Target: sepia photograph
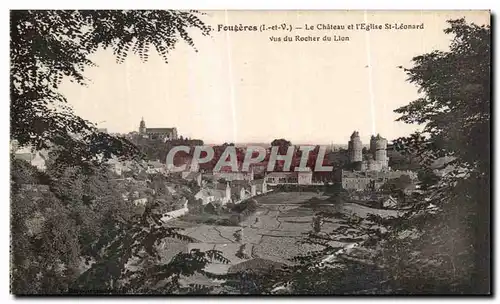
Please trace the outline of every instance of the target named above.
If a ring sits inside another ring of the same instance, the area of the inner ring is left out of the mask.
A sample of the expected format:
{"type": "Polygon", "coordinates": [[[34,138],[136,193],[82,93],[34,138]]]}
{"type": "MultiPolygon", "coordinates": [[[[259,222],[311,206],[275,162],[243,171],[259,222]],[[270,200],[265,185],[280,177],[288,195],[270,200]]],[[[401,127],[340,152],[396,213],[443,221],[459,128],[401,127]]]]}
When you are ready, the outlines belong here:
{"type": "Polygon", "coordinates": [[[70,296],[138,295],[273,296],[492,295],[491,214],[491,11],[482,10],[127,10],[9,10],[10,97],[10,294],[17,296],[65,295],[70,296]]]}

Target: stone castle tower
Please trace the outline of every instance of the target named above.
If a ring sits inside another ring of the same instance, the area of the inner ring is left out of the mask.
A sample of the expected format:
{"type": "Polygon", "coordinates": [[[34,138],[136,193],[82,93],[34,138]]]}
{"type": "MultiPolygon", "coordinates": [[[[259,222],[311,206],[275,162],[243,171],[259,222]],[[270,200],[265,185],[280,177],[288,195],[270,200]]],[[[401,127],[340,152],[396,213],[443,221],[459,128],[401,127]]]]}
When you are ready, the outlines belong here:
{"type": "Polygon", "coordinates": [[[139,134],[146,134],[146,127],[145,122],[143,117],[142,116],[139,128],[139,134]]]}
{"type": "Polygon", "coordinates": [[[376,148],[377,139],[376,139],[375,135],[372,135],[370,141],[370,154],[374,156],[375,156],[376,148]]]}
{"type": "MultiPolygon", "coordinates": [[[[379,133],[376,137],[371,136],[373,140],[373,138],[375,139],[374,144],[374,158],[376,162],[378,162],[382,169],[386,168],[388,167],[387,146],[387,139],[381,137],[379,133]]],[[[372,147],[370,147],[370,150],[372,150],[372,147]]]]}
{"type": "Polygon", "coordinates": [[[369,151],[368,160],[363,161],[362,149],[363,149],[361,140],[357,131],[354,131],[348,144],[348,148],[349,162],[352,163],[361,162],[361,166],[354,170],[367,171],[378,171],[385,170],[389,168],[388,164],[387,147],[388,141],[379,134],[376,136],[372,135],[370,141],[370,147],[369,151]]]}
{"type": "Polygon", "coordinates": [[[362,160],[362,143],[359,136],[359,132],[356,131],[355,130],[351,136],[351,140],[348,143],[348,149],[349,161],[350,163],[357,162],[361,162],[362,160]]]}

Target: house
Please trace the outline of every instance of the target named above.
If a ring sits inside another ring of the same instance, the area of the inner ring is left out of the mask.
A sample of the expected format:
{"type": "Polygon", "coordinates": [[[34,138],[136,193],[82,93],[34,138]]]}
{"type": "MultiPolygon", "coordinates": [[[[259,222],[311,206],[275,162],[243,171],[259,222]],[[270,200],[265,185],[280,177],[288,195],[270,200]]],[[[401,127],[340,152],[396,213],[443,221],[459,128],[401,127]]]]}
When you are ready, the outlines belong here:
{"type": "MultiPolygon", "coordinates": [[[[14,156],[17,159],[24,160],[28,162],[39,170],[41,171],[45,171],[46,169],[46,162],[48,158],[48,153],[45,151],[34,151],[29,147],[25,147],[15,151],[14,156]]],[[[13,149],[18,147],[14,145],[12,148],[13,149]]]]}
{"type": "Polygon", "coordinates": [[[393,196],[385,194],[378,192],[368,192],[355,192],[350,195],[350,200],[355,203],[367,206],[373,208],[393,208],[398,207],[399,203],[393,196]]]}
{"type": "Polygon", "coordinates": [[[268,192],[267,188],[267,184],[265,179],[257,179],[259,180],[254,180],[250,182],[251,188],[251,192],[252,196],[254,196],[266,193],[267,192],[268,192]]]}
{"type": "Polygon", "coordinates": [[[171,185],[166,185],[166,190],[167,188],[168,193],[173,195],[174,194],[177,192],[174,187],[170,186],[171,185]]]}
{"type": "Polygon", "coordinates": [[[122,176],[125,172],[131,172],[137,165],[132,161],[124,160],[126,161],[119,160],[118,158],[114,157],[110,159],[107,162],[110,166],[111,171],[118,175],[118,176],[122,176]]]}
{"type": "Polygon", "coordinates": [[[250,184],[246,183],[245,184],[241,183],[232,183],[231,186],[231,198],[233,203],[238,203],[252,196],[250,190],[251,189],[250,184]]]}
{"type": "Polygon", "coordinates": [[[146,171],[149,174],[160,173],[165,174],[167,173],[167,169],[165,165],[158,161],[149,161],[148,163],[148,167],[146,171]]]}
{"type": "Polygon", "coordinates": [[[122,176],[124,167],[123,164],[117,159],[113,158],[107,161],[110,166],[111,171],[115,173],[116,175],[121,176],[122,176]]]}
{"type": "Polygon", "coordinates": [[[30,164],[36,167],[41,171],[45,171],[46,169],[46,161],[47,157],[43,155],[40,151],[36,151],[38,152],[35,152],[30,164]]]}
{"type": "Polygon", "coordinates": [[[203,188],[195,194],[195,199],[199,200],[198,199],[202,200],[202,204],[205,205],[214,201],[215,201],[216,197],[216,195],[214,191],[220,191],[218,190],[211,189],[205,188],[203,188]]]}
{"type": "Polygon", "coordinates": [[[133,200],[133,204],[137,206],[142,205],[142,206],[146,205],[147,201],[148,201],[147,198],[141,198],[133,200]]]}
{"type": "Polygon", "coordinates": [[[201,199],[204,205],[213,202],[219,202],[224,205],[229,202],[238,203],[249,198],[268,192],[266,180],[261,179],[259,180],[253,180],[249,181],[245,180],[239,180],[223,183],[215,183],[212,188],[204,186],[195,196],[196,199],[201,199]]]}
{"type": "Polygon", "coordinates": [[[408,185],[403,189],[403,193],[406,195],[410,195],[416,192],[417,193],[419,192],[419,188],[417,184],[413,183],[408,185]]]}
{"type": "Polygon", "coordinates": [[[254,173],[252,169],[250,172],[213,172],[213,177],[215,180],[219,180],[223,179],[226,181],[231,181],[244,180],[248,181],[254,179],[254,173]]]}
{"type": "Polygon", "coordinates": [[[381,204],[383,208],[396,208],[398,205],[398,201],[394,198],[391,196],[387,196],[389,197],[386,197],[381,200],[381,204]]]}
{"type": "Polygon", "coordinates": [[[196,172],[184,171],[181,176],[182,176],[183,179],[187,181],[194,181],[198,184],[197,185],[201,187],[202,185],[202,175],[200,172],[196,172]]]}
{"type": "Polygon", "coordinates": [[[308,185],[312,184],[312,180],[313,174],[311,171],[308,171],[304,172],[297,172],[297,174],[298,184],[303,185],[308,185]]]}
{"type": "Polygon", "coordinates": [[[296,173],[294,172],[272,172],[268,174],[265,177],[266,182],[271,185],[286,184],[294,183],[294,184],[298,182],[296,173]]]}
{"type": "Polygon", "coordinates": [[[189,210],[188,209],[188,200],[184,198],[184,202],[182,204],[182,208],[177,209],[169,212],[166,212],[163,216],[161,220],[164,222],[166,222],[172,219],[177,218],[181,216],[186,214],[189,210]]]}
{"type": "Polygon", "coordinates": [[[228,182],[224,189],[221,189],[223,185],[221,185],[215,189],[209,188],[206,187],[201,189],[198,193],[194,194],[196,199],[201,199],[204,206],[205,205],[209,203],[217,201],[224,205],[231,201],[231,188],[228,182]]]}
{"type": "Polygon", "coordinates": [[[282,185],[289,184],[308,185],[312,184],[312,179],[313,173],[310,171],[306,171],[302,172],[272,172],[265,176],[266,183],[270,185],[282,185]]]}

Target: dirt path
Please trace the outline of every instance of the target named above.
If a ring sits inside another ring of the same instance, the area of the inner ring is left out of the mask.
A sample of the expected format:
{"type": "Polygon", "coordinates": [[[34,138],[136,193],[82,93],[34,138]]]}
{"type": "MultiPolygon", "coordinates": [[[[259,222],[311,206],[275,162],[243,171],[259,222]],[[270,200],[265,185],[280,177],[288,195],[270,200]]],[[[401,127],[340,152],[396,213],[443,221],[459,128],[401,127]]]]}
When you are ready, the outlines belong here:
{"type": "Polygon", "coordinates": [[[213,228],[217,233],[218,231],[218,233],[220,237],[229,241],[232,243],[235,243],[235,241],[228,238],[222,235],[222,233],[218,228],[218,226],[213,226],[213,228]]]}

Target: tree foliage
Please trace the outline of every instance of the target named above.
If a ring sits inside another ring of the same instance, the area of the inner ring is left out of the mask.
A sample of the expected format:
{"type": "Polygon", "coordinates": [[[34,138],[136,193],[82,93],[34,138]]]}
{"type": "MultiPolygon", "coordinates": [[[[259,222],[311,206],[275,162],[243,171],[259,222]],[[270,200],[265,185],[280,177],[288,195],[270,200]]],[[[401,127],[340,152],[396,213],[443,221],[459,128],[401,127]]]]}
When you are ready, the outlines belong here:
{"type": "MultiPolygon", "coordinates": [[[[62,171],[49,167],[44,177],[25,161],[15,160],[11,171],[12,195],[12,220],[11,224],[12,242],[12,290],[15,294],[98,293],[180,293],[193,292],[190,287],[179,280],[194,274],[210,275],[203,270],[209,262],[216,261],[224,263],[228,262],[218,251],[196,252],[181,252],[170,259],[163,258],[162,246],[170,247],[169,239],[177,239],[186,243],[195,241],[180,233],[179,229],[166,227],[162,221],[165,214],[165,207],[160,199],[153,195],[150,203],[146,204],[144,212],[134,213],[134,205],[123,197],[118,181],[111,179],[109,170],[105,167],[92,170],[92,174],[84,174],[80,168],[70,167],[62,171]]],[[[173,200],[183,201],[184,196],[172,196],[168,204],[174,204],[173,200]]],[[[169,186],[186,187],[170,181],[169,186]]]]}
{"type": "Polygon", "coordinates": [[[11,108],[11,139],[17,139],[21,146],[29,144],[39,149],[55,146],[65,147],[60,160],[68,163],[97,161],[102,157],[109,157],[113,154],[130,157],[137,155],[138,150],[126,140],[98,132],[94,125],[74,114],[66,99],[58,90],[63,77],[86,86],[87,80],[84,73],[86,68],[95,65],[90,59],[90,55],[101,49],[112,49],[118,63],[124,62],[129,53],[137,54],[144,61],[148,60],[150,49],[155,49],[167,62],[170,51],[182,40],[193,46],[195,45],[188,30],[195,29],[206,35],[209,31],[195,11],[143,11],[139,10],[121,11],[98,10],[78,11],[50,10],[20,11],[11,11],[10,30],[10,47],[11,77],[10,86],[11,108]]]}
{"type": "Polygon", "coordinates": [[[66,99],[58,90],[63,78],[86,86],[85,68],[95,65],[89,57],[99,49],[112,49],[118,63],[124,62],[129,54],[136,54],[144,61],[148,60],[151,49],[155,49],[167,63],[169,53],[181,40],[194,47],[191,30],[197,30],[206,36],[210,29],[204,25],[196,11],[60,11],[11,11],[10,30],[10,47],[11,77],[10,86],[11,108],[11,137],[22,146],[30,145],[36,150],[47,149],[51,151],[46,173],[42,173],[26,162],[12,158],[11,178],[12,292],[16,294],[46,294],[76,292],[123,293],[131,292],[148,293],[181,293],[207,290],[195,286],[191,289],[179,283],[180,278],[201,272],[210,259],[227,262],[217,251],[180,253],[168,262],[158,262],[160,241],[168,237],[188,240],[175,229],[166,227],[160,220],[163,215],[160,199],[153,200],[140,215],[133,211],[134,207],[123,194],[123,189],[103,161],[115,156],[133,158],[139,156],[139,151],[134,144],[125,139],[98,132],[93,124],[74,114],[66,99]],[[134,261],[142,266],[134,269],[129,266],[134,261]]]}
{"type": "Polygon", "coordinates": [[[448,162],[446,166],[452,165],[455,169],[447,175],[433,201],[445,211],[446,223],[459,219],[466,228],[466,235],[470,235],[470,243],[474,251],[474,268],[471,274],[477,292],[489,292],[490,276],[490,173],[490,130],[491,102],[490,97],[491,35],[490,26],[469,24],[463,19],[449,21],[450,25],[444,33],[453,34],[454,38],[447,52],[437,51],[414,58],[415,67],[405,70],[409,76],[408,81],[419,86],[424,96],[397,110],[402,115],[399,120],[409,123],[424,124],[423,133],[396,141],[398,145],[406,151],[412,151],[425,156],[425,163],[428,167],[435,159],[446,156],[452,157],[452,161],[448,162]]]}

